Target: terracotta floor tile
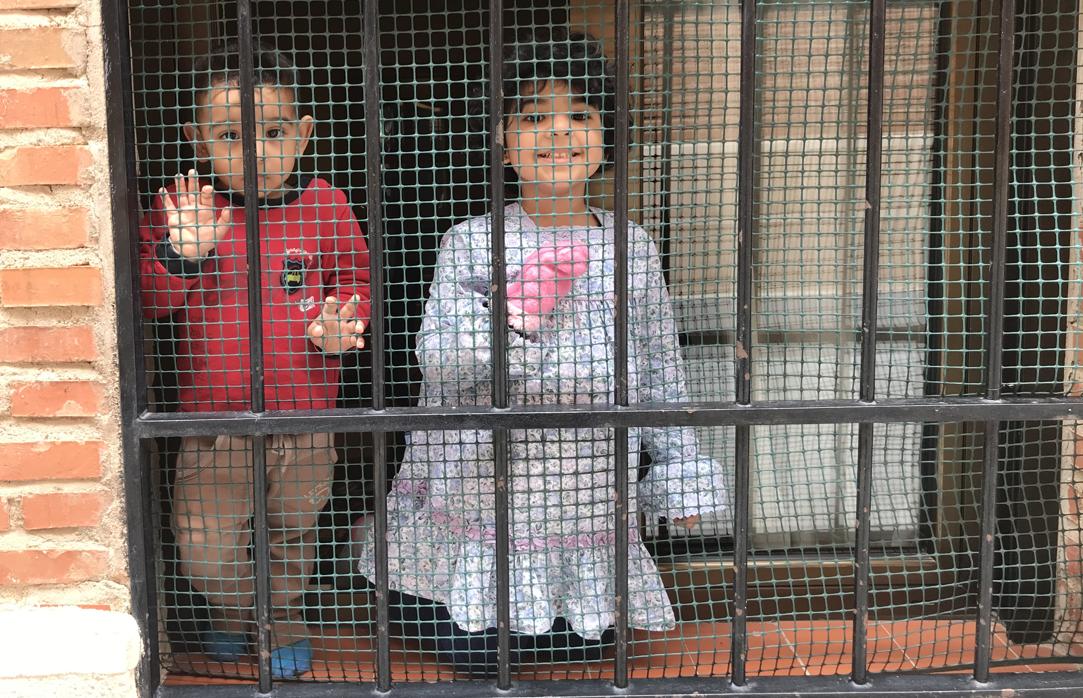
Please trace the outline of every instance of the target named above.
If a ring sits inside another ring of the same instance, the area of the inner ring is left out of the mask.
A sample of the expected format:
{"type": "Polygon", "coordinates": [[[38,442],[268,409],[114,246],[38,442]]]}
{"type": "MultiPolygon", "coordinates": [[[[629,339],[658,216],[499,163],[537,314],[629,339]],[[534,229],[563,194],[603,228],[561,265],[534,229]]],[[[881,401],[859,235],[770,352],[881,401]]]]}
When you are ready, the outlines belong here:
{"type": "Polygon", "coordinates": [[[513,673],[513,677],[519,680],[530,681],[537,681],[588,680],[598,679],[601,674],[602,668],[609,662],[595,662],[591,663],[577,663],[531,666],[523,666],[513,673]]]}
{"type": "Polygon", "coordinates": [[[849,674],[852,662],[852,625],[846,621],[806,620],[781,621],[779,625],[782,632],[803,664],[808,675],[828,675],[849,674]]]}
{"type": "Polygon", "coordinates": [[[867,665],[869,673],[891,673],[913,669],[914,665],[906,656],[905,652],[896,645],[893,636],[894,622],[869,622],[867,634],[868,640],[866,644],[867,660],[867,665]]]}
{"type": "Polygon", "coordinates": [[[778,624],[765,622],[759,625],[758,632],[748,632],[748,649],[746,661],[746,676],[801,675],[805,674],[805,666],[797,655],[794,647],[786,638],[778,624]]]}
{"type": "Polygon", "coordinates": [[[926,669],[944,667],[973,662],[973,638],[974,620],[911,619],[893,622],[887,625],[889,631],[896,646],[917,669],[926,669]]]}
{"type": "MultiPolygon", "coordinates": [[[[779,675],[848,675],[852,668],[852,626],[845,620],[780,620],[778,622],[749,622],[746,673],[749,677],[779,675]]],[[[873,674],[928,670],[938,673],[968,674],[974,659],[974,621],[935,618],[869,622],[866,650],[869,671],[873,674]]],[[[685,623],[666,633],[632,632],[629,648],[629,673],[634,678],[730,676],[731,624],[715,622],[685,623]]],[[[345,635],[321,637],[315,644],[316,653],[313,670],[301,680],[371,682],[376,678],[373,637],[345,635]]],[[[252,684],[256,677],[256,665],[251,661],[226,664],[216,663],[199,654],[177,654],[167,658],[167,683],[173,685],[252,684]]],[[[392,680],[400,683],[446,681],[469,679],[436,662],[434,655],[391,640],[392,680]]],[[[1078,671],[1079,665],[1040,661],[1055,655],[1048,645],[1015,645],[1008,640],[1001,626],[994,626],[991,657],[995,661],[1034,659],[1031,663],[991,667],[993,672],[1078,671]]],[[[560,680],[605,679],[613,677],[612,650],[603,662],[523,667],[514,676],[520,680],[560,680]]]]}
{"type": "Polygon", "coordinates": [[[728,673],[730,647],[730,624],[704,622],[682,624],[667,633],[654,633],[635,636],[629,648],[632,667],[670,668],[674,666],[689,667],[692,671],[680,675],[724,675],[728,673]]]}
{"type": "MultiPolygon", "coordinates": [[[[699,668],[692,664],[654,665],[644,665],[629,663],[629,676],[634,679],[646,679],[690,677],[701,676],[699,668]]],[[[614,673],[613,666],[609,665],[601,670],[600,676],[601,680],[612,680],[614,673]]],[[[713,675],[708,672],[708,676],[713,675]]]]}
{"type": "Polygon", "coordinates": [[[1024,659],[1038,659],[1056,656],[1054,649],[1047,645],[1019,645],[1006,641],[1007,647],[1018,657],[1024,659]]]}
{"type": "Polygon", "coordinates": [[[1055,671],[1072,672],[1076,672],[1080,671],[1083,665],[1077,664],[1073,664],[1062,662],[1048,662],[1044,663],[1033,663],[1025,665],[1027,671],[1034,672],[1050,672],[1055,671]]]}

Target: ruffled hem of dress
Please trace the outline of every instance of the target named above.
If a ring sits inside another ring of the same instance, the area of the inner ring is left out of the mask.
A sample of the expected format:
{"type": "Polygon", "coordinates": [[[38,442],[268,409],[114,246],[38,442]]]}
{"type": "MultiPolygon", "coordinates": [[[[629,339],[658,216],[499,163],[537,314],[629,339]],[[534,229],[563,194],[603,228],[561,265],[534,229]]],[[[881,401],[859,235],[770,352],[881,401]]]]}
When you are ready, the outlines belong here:
{"type": "MultiPolygon", "coordinates": [[[[416,535],[404,536],[405,526],[388,527],[389,586],[395,590],[446,604],[453,620],[466,631],[477,632],[496,626],[495,581],[495,546],[489,540],[451,539],[449,529],[433,521],[431,517],[417,511],[409,523],[416,535]],[[432,560],[437,564],[426,573],[416,560],[432,560]]],[[[597,546],[560,550],[540,550],[510,551],[509,560],[511,591],[511,631],[534,635],[549,631],[557,617],[563,617],[577,634],[596,641],[614,623],[612,582],[614,562],[612,547],[597,546]]],[[[637,539],[629,544],[629,626],[650,631],[666,631],[676,626],[675,614],[656,567],[642,544],[637,539]]],[[[358,571],[371,580],[375,573],[371,525],[367,522],[354,528],[354,547],[358,571]]]]}

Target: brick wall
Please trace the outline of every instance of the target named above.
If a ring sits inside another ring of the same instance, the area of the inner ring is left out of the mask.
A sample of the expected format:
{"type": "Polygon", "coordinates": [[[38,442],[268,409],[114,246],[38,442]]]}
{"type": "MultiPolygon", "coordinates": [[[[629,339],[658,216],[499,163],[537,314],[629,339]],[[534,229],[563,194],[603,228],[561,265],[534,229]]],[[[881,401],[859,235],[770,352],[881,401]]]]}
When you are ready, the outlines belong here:
{"type": "MultiPolygon", "coordinates": [[[[0,607],[19,609],[19,619],[40,632],[26,636],[58,639],[84,621],[105,629],[107,616],[130,621],[119,439],[111,247],[99,4],[82,0],[0,0],[0,607]],[[101,609],[75,622],[57,610],[79,607],[101,609]],[[52,629],[53,618],[65,626],[52,629]]],[[[10,658],[0,656],[0,695],[46,691],[32,668],[15,666],[10,658]]],[[[46,646],[41,649],[53,662],[50,673],[65,673],[57,655],[46,646]]],[[[131,676],[123,676],[112,696],[131,689],[131,676]]]]}

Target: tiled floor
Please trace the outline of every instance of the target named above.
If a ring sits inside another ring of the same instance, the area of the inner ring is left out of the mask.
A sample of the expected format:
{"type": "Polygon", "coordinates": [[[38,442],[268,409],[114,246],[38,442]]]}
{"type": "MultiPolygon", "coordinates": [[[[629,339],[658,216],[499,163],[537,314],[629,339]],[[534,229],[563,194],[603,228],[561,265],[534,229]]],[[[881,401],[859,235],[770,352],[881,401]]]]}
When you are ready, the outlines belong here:
{"type": "MultiPolygon", "coordinates": [[[[849,675],[852,659],[852,631],[848,621],[814,621],[749,622],[747,676],[783,675],[849,675]]],[[[926,619],[869,623],[867,653],[869,672],[888,673],[936,670],[966,672],[974,660],[974,621],[926,619]]],[[[724,622],[686,623],[666,634],[632,632],[629,667],[632,678],[656,678],[686,676],[726,676],[729,672],[730,626],[724,622]]],[[[317,681],[373,681],[375,654],[371,637],[341,636],[319,640],[315,668],[302,679],[317,681]]],[[[200,655],[176,655],[166,682],[172,684],[250,683],[256,675],[253,664],[221,664],[210,662],[200,655]]],[[[994,633],[992,661],[1026,660],[1008,667],[994,667],[995,672],[1076,671],[1076,665],[1045,661],[1054,655],[1048,646],[1011,644],[998,626],[994,633]]],[[[392,641],[392,673],[395,682],[448,680],[457,677],[453,671],[435,662],[433,658],[392,641]]],[[[609,678],[613,672],[611,660],[573,665],[564,664],[523,668],[515,674],[521,680],[609,678]]]]}

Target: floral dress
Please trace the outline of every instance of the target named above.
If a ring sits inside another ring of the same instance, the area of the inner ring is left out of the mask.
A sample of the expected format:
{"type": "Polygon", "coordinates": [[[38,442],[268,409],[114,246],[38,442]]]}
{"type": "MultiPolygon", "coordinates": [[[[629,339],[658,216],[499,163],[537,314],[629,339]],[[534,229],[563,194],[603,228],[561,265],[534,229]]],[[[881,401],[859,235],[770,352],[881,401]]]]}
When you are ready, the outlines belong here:
{"type": "MultiPolygon", "coordinates": [[[[548,632],[556,616],[563,616],[582,637],[596,640],[614,621],[614,431],[606,428],[509,429],[509,491],[511,630],[529,635],[548,632]]],[[[445,604],[454,620],[468,632],[496,626],[494,451],[489,429],[414,431],[387,501],[390,588],[445,604]]],[[[538,228],[517,203],[505,208],[507,278],[515,278],[524,258],[541,246],[564,240],[586,243],[590,253],[589,267],[535,335],[507,334],[510,405],[612,404],[615,380],[614,223],[611,212],[593,210],[601,226],[586,228],[538,228]]],[[[445,234],[416,347],[423,374],[421,405],[450,407],[491,405],[492,351],[489,301],[491,216],[483,216],[458,224],[445,234]]],[[[647,427],[628,429],[629,483],[637,483],[639,450],[646,450],[652,462],[645,478],[630,489],[628,565],[629,625],[654,631],[674,627],[674,613],[654,563],[638,535],[638,512],[671,519],[723,510],[728,498],[720,465],[700,454],[693,428],[647,427]]],[[[678,402],[686,399],[683,371],[670,303],[653,243],[642,227],[629,225],[629,312],[628,381],[630,402],[678,402]]],[[[360,547],[360,572],[372,579],[375,567],[372,530],[364,530],[360,547]]]]}

